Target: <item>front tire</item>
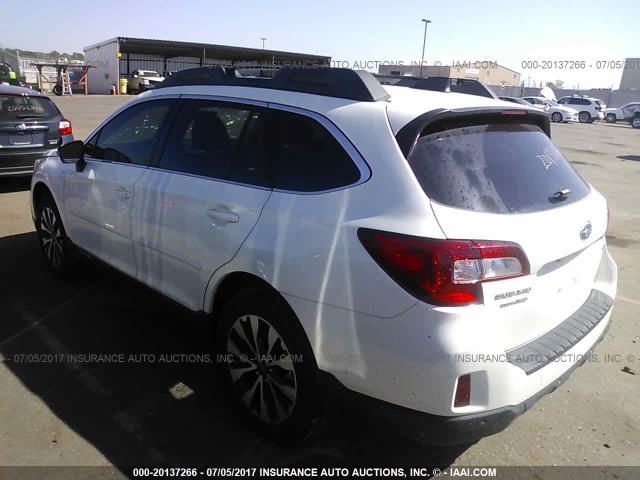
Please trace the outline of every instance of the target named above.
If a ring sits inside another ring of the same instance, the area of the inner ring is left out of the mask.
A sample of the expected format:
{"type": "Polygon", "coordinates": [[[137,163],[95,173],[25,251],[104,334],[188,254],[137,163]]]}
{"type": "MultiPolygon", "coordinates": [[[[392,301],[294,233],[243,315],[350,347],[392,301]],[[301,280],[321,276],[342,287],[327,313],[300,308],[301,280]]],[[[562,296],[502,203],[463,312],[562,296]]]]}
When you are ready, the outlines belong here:
{"type": "Polygon", "coordinates": [[[63,278],[68,278],[72,272],[75,261],[71,243],[64,228],[59,211],[53,199],[50,195],[45,195],[39,203],[36,210],[36,226],[40,248],[44,257],[47,268],[56,275],[63,278]]]}
{"type": "Polygon", "coordinates": [[[616,123],[616,115],[612,113],[610,113],[606,115],[606,122],[609,123],[616,123]]]}
{"type": "Polygon", "coordinates": [[[632,128],[639,129],[640,129],[640,116],[636,116],[630,121],[632,128]]]}
{"type": "Polygon", "coordinates": [[[276,293],[264,288],[251,288],[238,293],[223,306],[219,319],[216,336],[216,348],[222,375],[236,407],[253,428],[263,435],[277,441],[287,443],[299,440],[307,436],[318,423],[320,408],[316,361],[304,330],[288,304],[276,293]]]}
{"type": "Polygon", "coordinates": [[[585,111],[581,111],[583,112],[580,112],[578,118],[580,123],[589,123],[590,119],[591,121],[591,116],[589,112],[585,111]]]}
{"type": "Polygon", "coordinates": [[[562,114],[558,112],[554,112],[551,117],[551,120],[556,123],[559,123],[563,121],[563,119],[562,114]]]}

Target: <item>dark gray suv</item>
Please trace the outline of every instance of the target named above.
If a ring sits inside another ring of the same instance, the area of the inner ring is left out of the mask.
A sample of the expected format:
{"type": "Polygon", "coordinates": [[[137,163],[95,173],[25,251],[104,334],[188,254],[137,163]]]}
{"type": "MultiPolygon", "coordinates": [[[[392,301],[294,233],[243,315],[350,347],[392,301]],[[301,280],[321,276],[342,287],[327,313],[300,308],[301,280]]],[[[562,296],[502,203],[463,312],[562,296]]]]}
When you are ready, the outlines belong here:
{"type": "Polygon", "coordinates": [[[28,175],[32,173],[35,160],[47,154],[52,150],[57,148],[58,144],[73,141],[72,128],[71,123],[65,118],[57,107],[47,96],[28,88],[6,85],[0,85],[0,177],[5,176],[28,175]]]}

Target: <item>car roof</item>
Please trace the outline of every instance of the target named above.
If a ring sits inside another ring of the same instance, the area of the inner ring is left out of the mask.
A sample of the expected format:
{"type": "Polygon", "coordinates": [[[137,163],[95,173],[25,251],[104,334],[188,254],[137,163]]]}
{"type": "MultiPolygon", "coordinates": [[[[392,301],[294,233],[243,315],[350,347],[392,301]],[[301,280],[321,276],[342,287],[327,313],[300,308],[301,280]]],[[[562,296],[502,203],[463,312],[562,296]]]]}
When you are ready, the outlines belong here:
{"type": "Polygon", "coordinates": [[[438,92],[399,86],[382,85],[390,96],[389,100],[368,102],[267,88],[221,85],[181,85],[149,90],[135,97],[141,100],[153,96],[178,95],[195,95],[212,96],[219,100],[226,98],[243,99],[249,102],[263,102],[293,107],[315,112],[343,125],[348,121],[346,113],[357,115],[382,114],[387,113],[390,125],[394,135],[404,126],[422,114],[437,110],[451,110],[504,107],[510,110],[518,109],[535,110],[525,106],[481,96],[447,92],[438,92]]]}
{"type": "Polygon", "coordinates": [[[47,96],[36,90],[24,87],[5,85],[0,84],[0,95],[13,95],[34,96],[45,97],[47,96]]]}

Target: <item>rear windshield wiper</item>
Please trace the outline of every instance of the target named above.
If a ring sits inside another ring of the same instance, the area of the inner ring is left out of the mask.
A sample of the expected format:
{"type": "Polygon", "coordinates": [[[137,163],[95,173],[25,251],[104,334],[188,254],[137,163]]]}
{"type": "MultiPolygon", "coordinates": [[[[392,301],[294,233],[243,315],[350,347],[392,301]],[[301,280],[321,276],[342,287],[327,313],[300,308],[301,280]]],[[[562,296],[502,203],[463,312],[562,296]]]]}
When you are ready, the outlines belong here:
{"type": "Polygon", "coordinates": [[[566,200],[571,193],[571,189],[564,189],[554,193],[550,198],[549,196],[549,201],[562,201],[566,200]]]}

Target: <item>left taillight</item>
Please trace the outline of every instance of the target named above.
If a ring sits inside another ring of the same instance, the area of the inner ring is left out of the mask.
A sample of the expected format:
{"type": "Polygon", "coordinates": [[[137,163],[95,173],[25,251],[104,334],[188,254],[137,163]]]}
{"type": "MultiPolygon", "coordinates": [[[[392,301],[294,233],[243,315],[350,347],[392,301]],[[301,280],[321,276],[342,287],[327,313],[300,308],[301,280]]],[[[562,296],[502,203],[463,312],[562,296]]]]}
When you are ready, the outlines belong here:
{"type": "Polygon", "coordinates": [[[59,122],[59,133],[62,135],[68,135],[72,134],[72,127],[71,122],[65,119],[59,122]]]}
{"type": "Polygon", "coordinates": [[[404,289],[417,298],[430,304],[442,306],[459,306],[482,302],[481,282],[511,278],[529,274],[530,268],[527,257],[519,245],[510,242],[492,241],[433,239],[405,235],[362,228],[358,230],[358,237],[367,251],[381,268],[404,289]]]}

